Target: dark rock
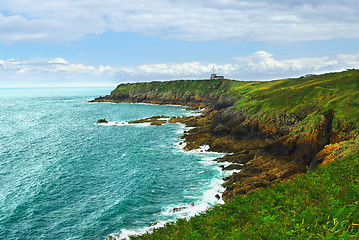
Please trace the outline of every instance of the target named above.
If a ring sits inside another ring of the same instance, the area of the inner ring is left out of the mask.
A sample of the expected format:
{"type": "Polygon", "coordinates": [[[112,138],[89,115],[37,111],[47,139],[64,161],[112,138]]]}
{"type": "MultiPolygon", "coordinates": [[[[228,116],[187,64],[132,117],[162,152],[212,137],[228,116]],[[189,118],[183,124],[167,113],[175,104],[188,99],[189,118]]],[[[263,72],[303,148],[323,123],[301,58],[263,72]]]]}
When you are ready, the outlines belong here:
{"type": "Polygon", "coordinates": [[[178,208],[173,208],[173,210],[171,210],[175,213],[187,208],[188,207],[176,207],[178,208]]]}
{"type": "Polygon", "coordinates": [[[167,124],[167,120],[163,120],[164,118],[168,119],[170,117],[162,115],[161,116],[157,115],[159,116],[155,116],[148,118],[141,119],[139,120],[133,120],[128,122],[132,124],[145,123],[150,123],[150,125],[156,125],[156,126],[165,124],[166,122],[167,124]]]}
{"type": "Polygon", "coordinates": [[[192,202],[186,206],[173,208],[172,210],[174,213],[177,212],[181,211],[189,207],[193,207],[194,205],[194,203],[192,202]]]}
{"type": "Polygon", "coordinates": [[[241,170],[242,169],[242,165],[235,164],[231,164],[228,166],[223,168],[223,170],[241,170]]]}
{"type": "Polygon", "coordinates": [[[165,124],[167,121],[165,120],[152,120],[150,124],[151,125],[156,125],[157,126],[165,124]]]}
{"type": "Polygon", "coordinates": [[[156,226],[159,222],[160,221],[156,221],[152,223],[151,226],[152,227],[156,226]]]}
{"type": "Polygon", "coordinates": [[[97,124],[102,123],[107,123],[109,122],[105,119],[99,119],[97,122],[97,124]]]}

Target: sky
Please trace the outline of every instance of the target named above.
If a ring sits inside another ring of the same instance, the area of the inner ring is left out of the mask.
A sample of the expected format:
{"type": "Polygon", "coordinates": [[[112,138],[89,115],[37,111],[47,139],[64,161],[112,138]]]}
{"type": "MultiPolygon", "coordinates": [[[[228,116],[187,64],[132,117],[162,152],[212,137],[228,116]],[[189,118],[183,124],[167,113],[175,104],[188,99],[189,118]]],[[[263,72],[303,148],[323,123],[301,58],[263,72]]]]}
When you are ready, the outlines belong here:
{"type": "Polygon", "coordinates": [[[208,79],[214,67],[216,73],[229,79],[244,80],[271,80],[359,68],[359,5],[357,0],[232,0],[69,0],[0,0],[0,87],[79,86],[115,86],[120,83],[165,80],[188,79],[208,79]]]}

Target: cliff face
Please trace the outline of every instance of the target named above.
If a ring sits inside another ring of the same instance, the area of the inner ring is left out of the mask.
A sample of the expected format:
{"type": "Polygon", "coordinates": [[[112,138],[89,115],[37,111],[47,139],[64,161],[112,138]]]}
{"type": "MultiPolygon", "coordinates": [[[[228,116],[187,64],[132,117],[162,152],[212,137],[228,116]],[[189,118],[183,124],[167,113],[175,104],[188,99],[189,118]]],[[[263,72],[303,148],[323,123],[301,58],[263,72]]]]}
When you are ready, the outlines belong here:
{"type": "Polygon", "coordinates": [[[183,136],[187,143],[186,147],[188,150],[197,148],[201,145],[208,144],[213,151],[226,152],[234,153],[217,160],[220,162],[231,162],[232,164],[224,169],[241,169],[240,173],[235,173],[225,179],[224,187],[226,188],[222,198],[227,201],[232,199],[239,194],[245,194],[251,191],[288,180],[313,168],[321,161],[314,156],[328,144],[332,143],[332,124],[333,112],[328,112],[321,114],[321,121],[313,123],[309,128],[314,129],[313,132],[295,132],[296,126],[301,119],[296,116],[284,114],[282,115],[275,115],[275,118],[266,118],[263,116],[253,116],[244,111],[235,111],[230,108],[223,110],[208,110],[201,116],[184,119],[184,123],[196,127],[183,136]]]}
{"type": "Polygon", "coordinates": [[[217,160],[232,163],[227,169],[241,169],[241,171],[226,178],[224,185],[226,189],[223,195],[225,201],[232,200],[235,196],[288,180],[313,168],[323,160],[323,154],[318,154],[324,149],[332,149],[325,146],[358,137],[359,103],[355,99],[359,99],[359,71],[349,71],[340,73],[320,75],[307,78],[291,79],[268,82],[241,82],[225,80],[179,81],[130,84],[119,85],[110,95],[98,98],[92,101],[131,102],[145,102],[161,104],[180,104],[206,108],[201,116],[176,118],[172,122],[179,121],[195,127],[183,136],[187,143],[186,149],[194,149],[207,143],[213,151],[234,153],[217,160]],[[352,110],[347,112],[342,109],[352,110]]]}
{"type": "Polygon", "coordinates": [[[198,81],[194,80],[176,80],[178,81],[156,82],[151,82],[131,84],[121,84],[107,96],[94,99],[95,102],[107,101],[114,102],[144,102],[158,104],[176,104],[194,106],[210,106],[216,108],[225,108],[233,105],[236,101],[236,97],[227,94],[229,90],[238,84],[238,81],[224,80],[202,80],[198,81]]]}

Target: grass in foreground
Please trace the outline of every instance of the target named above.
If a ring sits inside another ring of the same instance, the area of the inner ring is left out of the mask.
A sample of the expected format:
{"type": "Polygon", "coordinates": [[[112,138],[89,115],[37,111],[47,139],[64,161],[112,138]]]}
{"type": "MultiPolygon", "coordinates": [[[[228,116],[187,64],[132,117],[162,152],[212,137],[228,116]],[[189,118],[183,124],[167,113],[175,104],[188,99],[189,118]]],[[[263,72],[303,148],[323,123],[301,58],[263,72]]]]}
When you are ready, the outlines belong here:
{"type": "Polygon", "coordinates": [[[189,220],[181,219],[174,223],[167,224],[165,228],[157,229],[153,234],[147,234],[135,239],[359,239],[359,139],[345,143],[337,153],[337,161],[326,166],[320,167],[315,170],[296,178],[295,180],[264,189],[244,196],[240,196],[228,203],[216,206],[212,209],[189,220]]]}

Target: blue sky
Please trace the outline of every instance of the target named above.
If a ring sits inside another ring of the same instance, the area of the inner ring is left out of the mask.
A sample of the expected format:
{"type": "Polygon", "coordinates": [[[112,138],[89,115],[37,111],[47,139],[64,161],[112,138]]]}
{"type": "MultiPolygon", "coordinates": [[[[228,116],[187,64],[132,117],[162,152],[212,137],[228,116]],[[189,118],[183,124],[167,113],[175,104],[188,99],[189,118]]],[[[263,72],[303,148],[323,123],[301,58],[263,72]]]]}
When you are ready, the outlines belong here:
{"type": "Polygon", "coordinates": [[[55,0],[0,0],[0,87],[33,86],[114,86],[122,82],[131,82],[180,79],[208,79],[214,65],[217,73],[231,79],[244,80],[267,80],[299,76],[309,73],[321,73],[359,67],[359,4],[353,0],[334,1],[330,0],[309,1],[305,0],[238,0],[205,1],[171,0],[55,0]]]}

